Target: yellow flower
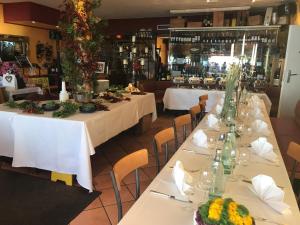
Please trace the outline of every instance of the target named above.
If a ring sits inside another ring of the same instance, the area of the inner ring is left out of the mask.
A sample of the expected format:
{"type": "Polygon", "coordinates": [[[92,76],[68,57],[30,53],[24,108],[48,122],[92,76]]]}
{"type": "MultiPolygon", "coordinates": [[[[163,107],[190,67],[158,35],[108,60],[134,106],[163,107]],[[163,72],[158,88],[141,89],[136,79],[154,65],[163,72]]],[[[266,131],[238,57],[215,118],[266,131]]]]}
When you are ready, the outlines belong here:
{"type": "Polygon", "coordinates": [[[208,217],[210,219],[217,221],[221,220],[220,219],[221,214],[223,209],[223,199],[219,198],[216,198],[211,204],[209,208],[208,217]]]}

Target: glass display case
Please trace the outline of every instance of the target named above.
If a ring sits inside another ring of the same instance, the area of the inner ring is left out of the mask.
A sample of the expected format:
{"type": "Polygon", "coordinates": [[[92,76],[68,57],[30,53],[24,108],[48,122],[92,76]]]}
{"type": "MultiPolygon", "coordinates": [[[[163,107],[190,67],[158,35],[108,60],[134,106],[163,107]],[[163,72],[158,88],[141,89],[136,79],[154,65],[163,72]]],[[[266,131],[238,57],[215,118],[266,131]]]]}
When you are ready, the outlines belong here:
{"type": "Polygon", "coordinates": [[[272,60],[279,57],[279,50],[277,46],[278,33],[281,26],[245,26],[243,27],[214,27],[192,28],[170,28],[170,38],[168,64],[172,77],[184,77],[187,81],[189,77],[212,78],[220,78],[225,76],[230,64],[237,63],[241,60],[246,71],[251,75],[254,80],[270,80],[271,69],[272,60]]]}

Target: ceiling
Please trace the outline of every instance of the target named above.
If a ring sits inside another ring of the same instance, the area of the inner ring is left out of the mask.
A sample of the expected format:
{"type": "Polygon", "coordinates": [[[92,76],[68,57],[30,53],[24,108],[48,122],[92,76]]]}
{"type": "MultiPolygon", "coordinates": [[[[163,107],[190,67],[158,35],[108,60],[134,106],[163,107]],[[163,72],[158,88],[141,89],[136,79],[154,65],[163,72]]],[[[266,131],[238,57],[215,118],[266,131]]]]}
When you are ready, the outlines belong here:
{"type": "MultiPolygon", "coordinates": [[[[98,15],[107,19],[130,18],[162,17],[169,16],[169,10],[174,9],[196,9],[211,8],[222,7],[245,6],[259,7],[264,6],[273,6],[279,4],[283,0],[255,0],[254,4],[251,0],[210,0],[211,2],[207,3],[207,0],[140,0],[102,0],[102,5],[99,10],[96,11],[98,15]]],[[[48,6],[54,8],[59,8],[59,6],[62,2],[62,0],[31,0],[29,1],[48,6]]],[[[23,2],[27,0],[0,0],[1,3],[23,2]]]]}

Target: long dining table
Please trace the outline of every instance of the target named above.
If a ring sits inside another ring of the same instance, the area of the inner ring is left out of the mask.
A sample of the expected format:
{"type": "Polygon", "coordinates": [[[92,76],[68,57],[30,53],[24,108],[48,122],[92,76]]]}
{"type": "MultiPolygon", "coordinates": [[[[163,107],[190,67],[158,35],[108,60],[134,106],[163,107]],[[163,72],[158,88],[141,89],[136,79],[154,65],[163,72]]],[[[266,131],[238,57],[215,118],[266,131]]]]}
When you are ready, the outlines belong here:
{"type": "Polygon", "coordinates": [[[12,167],[30,167],[63,173],[76,175],[77,180],[80,185],[90,191],[93,191],[91,162],[90,156],[95,154],[95,147],[101,144],[120,133],[136,125],[142,117],[152,114],[152,121],[156,120],[157,116],[155,100],[153,92],[145,95],[130,95],[131,100],[114,103],[104,103],[109,109],[109,111],[100,111],[92,113],[77,113],[67,118],[52,118],[52,112],[46,112],[43,114],[27,114],[18,109],[12,109],[4,104],[0,104],[0,156],[4,156],[13,158],[12,167]]]}
{"type": "MultiPolygon", "coordinates": [[[[140,197],[122,219],[118,225],[194,225],[194,212],[197,207],[204,202],[203,192],[192,196],[185,196],[181,195],[175,184],[172,175],[172,168],[178,160],[182,162],[184,167],[193,177],[194,186],[199,182],[201,171],[210,167],[212,158],[205,155],[198,154],[192,150],[196,148],[192,143],[192,139],[193,135],[198,129],[202,129],[208,136],[217,136],[225,130],[215,131],[208,128],[207,121],[207,115],[187,138],[166,164],[140,197]],[[192,208],[188,203],[182,202],[153,193],[153,190],[174,196],[179,199],[193,201],[192,208]]],[[[299,210],[291,184],[275,137],[265,105],[262,99],[259,99],[259,106],[263,113],[263,120],[268,124],[269,132],[267,138],[274,148],[274,152],[278,155],[279,161],[276,165],[252,153],[247,145],[260,136],[255,132],[250,132],[242,135],[238,145],[239,150],[249,151],[249,161],[247,166],[238,165],[235,169],[234,174],[250,179],[259,174],[267,175],[272,177],[278,186],[282,186],[285,193],[284,202],[288,204],[291,208],[282,214],[277,212],[264,202],[258,198],[256,194],[251,190],[252,184],[244,182],[240,179],[236,181],[227,180],[223,197],[229,197],[246,206],[254,218],[263,218],[267,220],[266,222],[261,219],[255,221],[257,225],[300,225],[300,217],[299,210]]],[[[214,149],[208,149],[211,155],[214,153],[214,149]]],[[[215,113],[215,108],[213,107],[210,113],[215,113]]]]}

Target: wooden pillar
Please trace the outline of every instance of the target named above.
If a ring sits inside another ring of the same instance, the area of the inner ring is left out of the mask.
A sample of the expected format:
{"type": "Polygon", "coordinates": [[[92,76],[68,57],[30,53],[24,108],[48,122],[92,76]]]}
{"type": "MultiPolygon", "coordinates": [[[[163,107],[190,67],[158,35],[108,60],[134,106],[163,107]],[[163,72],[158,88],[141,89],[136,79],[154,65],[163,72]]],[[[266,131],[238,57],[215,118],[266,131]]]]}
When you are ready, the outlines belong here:
{"type": "Polygon", "coordinates": [[[297,7],[297,11],[296,15],[292,18],[292,24],[299,25],[300,25],[300,0],[296,0],[297,7]]]}

